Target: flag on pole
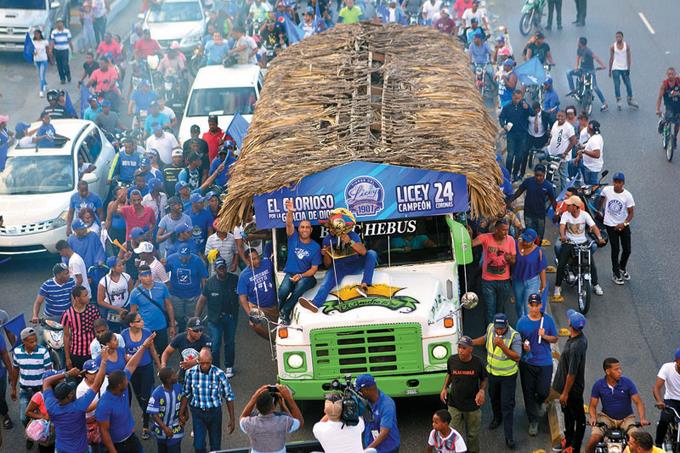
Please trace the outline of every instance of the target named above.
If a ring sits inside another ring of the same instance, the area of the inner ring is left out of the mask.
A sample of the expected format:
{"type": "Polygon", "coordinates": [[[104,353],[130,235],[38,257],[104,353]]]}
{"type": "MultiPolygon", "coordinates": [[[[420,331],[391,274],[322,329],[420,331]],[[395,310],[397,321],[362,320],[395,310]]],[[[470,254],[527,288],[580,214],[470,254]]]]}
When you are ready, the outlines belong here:
{"type": "Polygon", "coordinates": [[[300,41],[304,38],[304,32],[301,27],[296,24],[287,13],[279,17],[278,21],[284,24],[289,45],[291,45],[300,41]]]}
{"type": "Polygon", "coordinates": [[[314,25],[315,33],[320,33],[325,27],[324,28],[324,23],[320,10],[319,4],[320,0],[316,0],[315,3],[315,14],[313,23],[314,25]]]}
{"type": "Polygon", "coordinates": [[[515,68],[513,72],[516,74],[519,80],[523,85],[528,86],[542,85],[545,82],[546,76],[543,66],[538,57],[534,57],[515,68]]]}
{"type": "Polygon", "coordinates": [[[26,324],[23,313],[14,318],[3,325],[2,326],[8,334],[8,336],[11,340],[10,333],[14,338],[14,342],[13,347],[16,347],[21,342],[20,335],[21,331],[26,327],[26,324]]]}
{"type": "Polygon", "coordinates": [[[249,126],[248,122],[240,113],[236,113],[232,119],[225,133],[231,137],[232,137],[238,149],[241,149],[243,142],[248,130],[249,126]]]}
{"type": "Polygon", "coordinates": [[[23,56],[26,61],[30,63],[34,62],[33,61],[33,57],[35,49],[35,47],[31,38],[29,32],[26,32],[25,40],[24,43],[23,56]]]}

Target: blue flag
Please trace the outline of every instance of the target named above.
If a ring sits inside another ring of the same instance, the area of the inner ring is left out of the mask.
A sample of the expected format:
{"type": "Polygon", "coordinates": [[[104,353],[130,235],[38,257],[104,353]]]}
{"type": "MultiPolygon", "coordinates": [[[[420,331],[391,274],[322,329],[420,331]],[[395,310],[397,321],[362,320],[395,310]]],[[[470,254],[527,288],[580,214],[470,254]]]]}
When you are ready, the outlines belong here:
{"type": "Polygon", "coordinates": [[[65,110],[67,114],[68,115],[72,117],[77,117],[78,116],[70,96],[68,92],[66,90],[65,95],[65,110]]]}
{"type": "Polygon", "coordinates": [[[33,61],[33,57],[35,49],[35,47],[31,38],[29,32],[27,32],[25,38],[24,44],[23,55],[24,58],[27,62],[32,63],[33,61]]]}
{"type": "Polygon", "coordinates": [[[313,22],[315,31],[315,33],[320,33],[324,28],[324,24],[320,10],[319,4],[320,0],[316,0],[315,5],[315,14],[313,22]]]}
{"type": "Polygon", "coordinates": [[[294,22],[288,14],[285,14],[279,18],[279,21],[284,23],[288,41],[289,44],[293,44],[301,41],[304,37],[304,32],[301,27],[294,22]]]}
{"type": "Polygon", "coordinates": [[[85,83],[80,85],[80,99],[79,106],[80,118],[83,118],[85,110],[90,106],[88,101],[91,93],[90,93],[89,89],[85,83]]]}
{"type": "Polygon", "coordinates": [[[235,142],[238,149],[241,149],[243,142],[249,127],[249,123],[240,113],[236,113],[232,119],[225,133],[233,138],[235,142]]]}
{"type": "Polygon", "coordinates": [[[517,67],[513,71],[517,76],[520,82],[525,86],[542,85],[546,78],[545,69],[544,71],[543,65],[537,57],[533,57],[528,61],[517,67]]]}
{"type": "Polygon", "coordinates": [[[3,325],[2,326],[8,334],[10,333],[14,336],[15,340],[13,346],[14,347],[18,346],[21,342],[20,335],[21,331],[26,327],[25,319],[23,314],[20,314],[3,325]]]}

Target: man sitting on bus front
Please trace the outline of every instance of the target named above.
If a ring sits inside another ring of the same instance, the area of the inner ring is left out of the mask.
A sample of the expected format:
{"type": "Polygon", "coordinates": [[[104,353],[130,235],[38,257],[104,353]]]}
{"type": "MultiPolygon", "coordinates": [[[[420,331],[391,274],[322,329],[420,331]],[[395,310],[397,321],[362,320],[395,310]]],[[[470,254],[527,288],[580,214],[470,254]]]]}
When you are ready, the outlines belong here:
{"type": "Polygon", "coordinates": [[[364,291],[372,284],[373,274],[378,261],[378,256],[375,251],[366,249],[359,236],[353,231],[338,235],[330,228],[329,233],[323,240],[321,252],[324,266],[328,269],[324,278],[314,298],[310,301],[302,296],[298,301],[301,306],[315,313],[324,303],[329,293],[334,287],[339,286],[345,276],[363,273],[362,283],[358,287],[364,291]]]}

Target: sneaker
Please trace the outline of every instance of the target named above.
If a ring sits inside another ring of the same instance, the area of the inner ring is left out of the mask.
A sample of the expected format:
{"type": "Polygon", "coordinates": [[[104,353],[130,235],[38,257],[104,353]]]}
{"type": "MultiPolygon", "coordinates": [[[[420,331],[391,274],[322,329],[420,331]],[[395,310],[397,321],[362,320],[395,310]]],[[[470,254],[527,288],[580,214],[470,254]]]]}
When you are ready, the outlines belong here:
{"type": "Polygon", "coordinates": [[[621,100],[622,99],[617,99],[616,104],[617,102],[617,110],[620,111],[622,110],[623,104],[621,100]]]}
{"type": "Polygon", "coordinates": [[[555,298],[561,298],[561,287],[557,286],[555,286],[553,296],[555,298]]]}
{"type": "Polygon", "coordinates": [[[538,423],[536,422],[530,422],[529,424],[528,431],[528,435],[532,437],[533,437],[537,436],[538,432],[538,423]]]}
{"type": "Polygon", "coordinates": [[[631,278],[630,274],[627,271],[623,270],[622,269],[621,274],[622,278],[627,281],[629,281],[631,278]]]}
{"type": "Polygon", "coordinates": [[[631,96],[629,99],[628,97],[628,106],[634,109],[638,109],[639,107],[639,105],[634,100],[631,96]]]}
{"type": "Polygon", "coordinates": [[[39,93],[39,97],[42,98],[44,98],[44,91],[40,91],[39,93]]]}
{"type": "Polygon", "coordinates": [[[624,285],[624,279],[617,275],[613,275],[612,277],[612,281],[617,285],[624,285]]]}
{"type": "Polygon", "coordinates": [[[314,313],[318,313],[319,309],[309,300],[303,297],[302,297],[298,299],[298,304],[304,308],[314,313]]]}
{"type": "Polygon", "coordinates": [[[604,104],[600,107],[600,112],[606,112],[608,110],[608,106],[606,103],[604,104]]]}
{"type": "Polygon", "coordinates": [[[232,378],[234,375],[234,371],[232,367],[228,367],[225,369],[225,373],[228,378],[232,378]]]}
{"type": "Polygon", "coordinates": [[[603,290],[599,284],[593,286],[593,290],[596,295],[601,296],[604,294],[603,290]]]}

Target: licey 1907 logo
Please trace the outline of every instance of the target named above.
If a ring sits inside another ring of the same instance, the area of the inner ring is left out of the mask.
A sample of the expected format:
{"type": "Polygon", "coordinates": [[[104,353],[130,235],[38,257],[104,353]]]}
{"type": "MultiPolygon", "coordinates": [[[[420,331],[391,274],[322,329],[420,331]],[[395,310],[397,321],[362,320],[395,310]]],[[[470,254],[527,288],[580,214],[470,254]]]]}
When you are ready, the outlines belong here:
{"type": "Polygon", "coordinates": [[[359,216],[374,216],[384,209],[384,199],[385,191],[379,180],[369,176],[360,176],[351,180],[347,185],[345,189],[345,199],[348,209],[353,213],[359,216]]]}

